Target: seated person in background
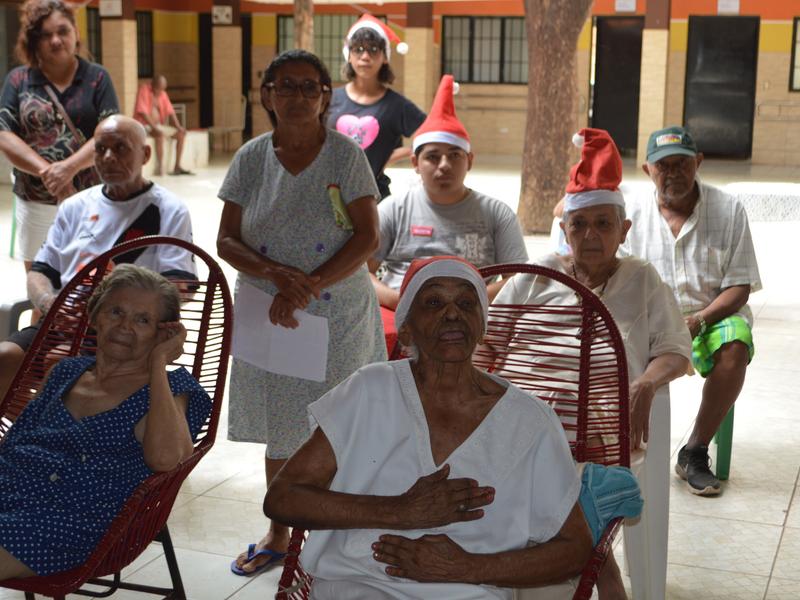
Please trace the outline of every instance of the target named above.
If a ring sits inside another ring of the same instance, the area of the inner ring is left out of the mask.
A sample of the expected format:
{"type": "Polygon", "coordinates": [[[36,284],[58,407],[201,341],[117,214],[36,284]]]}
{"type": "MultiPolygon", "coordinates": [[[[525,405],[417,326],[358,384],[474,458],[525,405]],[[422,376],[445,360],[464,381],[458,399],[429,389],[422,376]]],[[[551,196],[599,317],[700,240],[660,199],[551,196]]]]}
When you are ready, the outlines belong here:
{"type": "Polygon", "coordinates": [[[687,489],[695,495],[714,496],[722,493],[720,482],[710,468],[709,444],[738,397],[743,385],[748,365],[754,355],[752,330],[753,314],[747,303],[751,292],[759,291],[762,286],[746,211],[741,201],[700,180],[696,174],[703,159],[689,131],[673,126],[653,132],[649,138],[644,171],[654,183],[652,190],[629,201],[628,207],[635,222],[626,241],[626,249],[632,254],[651,262],[672,290],[692,338],[692,365],[705,379],[701,402],[690,437],[678,453],[674,471],[687,482],[687,489]]]}
{"type": "MultiPolygon", "coordinates": [[[[625,347],[630,385],[631,449],[635,450],[648,442],[651,432],[660,434],[659,455],[653,457],[648,450],[644,461],[656,461],[657,469],[647,469],[658,481],[657,493],[668,497],[669,437],[670,416],[667,398],[658,398],[665,405],[651,408],[657,388],[686,373],[691,353],[691,339],[672,293],[651,264],[636,257],[617,258],[617,251],[632,223],[625,219],[625,201],[618,188],[622,175],[622,162],[614,142],[605,130],[583,128],[577,137],[582,142],[581,159],[572,169],[567,187],[561,224],[572,253],[568,255],[547,254],[534,263],[568,274],[597,294],[609,310],[620,331],[625,347]]],[[[500,304],[575,305],[576,298],[572,290],[551,279],[528,275],[517,275],[509,280],[494,301],[500,304]]],[[[598,582],[601,599],[626,597],[614,555],[610,554],[598,582]]],[[[648,538],[643,520],[630,528],[626,525],[626,550],[630,551],[634,541],[646,544],[648,538]]],[[[667,534],[665,521],[663,535],[667,534]]]]}
{"type": "Polygon", "coordinates": [[[155,140],[156,152],[156,164],[154,173],[157,177],[163,175],[163,168],[162,163],[164,152],[164,138],[176,138],[175,165],[171,175],[193,175],[190,171],[183,169],[180,165],[186,134],[186,130],[177,118],[174,108],[167,94],[167,80],[162,74],[153,78],[149,83],[145,83],[140,86],[137,95],[134,113],[134,118],[144,125],[147,131],[155,140]],[[168,120],[173,126],[168,125],[168,120]]]}
{"type": "MultiPolygon", "coordinates": [[[[60,203],[55,221],[27,276],[28,298],[45,315],[60,289],[92,259],[122,242],[148,235],[164,235],[192,241],[192,230],[190,216],[184,203],[164,188],[142,178],[142,168],[151,155],[143,126],[128,117],[112,116],[100,123],[94,132],[95,166],[103,183],[80,192],[60,203]]],[[[135,263],[174,279],[197,279],[192,253],[175,246],[153,246],[118,258],[117,262],[135,263]]],[[[15,333],[7,340],[0,343],[0,400],[3,397],[38,329],[37,324],[15,333]]]]}
{"type": "MultiPolygon", "coordinates": [[[[442,79],[430,114],[414,136],[412,163],[422,182],[411,188],[404,197],[391,196],[379,204],[380,232],[380,247],[368,263],[376,291],[383,310],[384,327],[388,334],[394,331],[391,313],[397,306],[400,286],[412,260],[439,255],[457,255],[479,267],[502,263],[525,263],[528,257],[519,222],[513,211],[503,202],[467,188],[463,183],[473,161],[468,134],[456,116],[453,101],[453,76],[445,75],[442,79]],[[382,262],[387,266],[381,281],[375,275],[382,262]]],[[[502,280],[489,283],[489,298],[493,299],[502,285],[502,280]]]]}
{"type": "Polygon", "coordinates": [[[272,520],[312,529],[300,558],[304,569],[314,577],[311,597],[319,600],[349,598],[391,599],[444,598],[451,600],[483,598],[511,599],[511,588],[560,582],[580,572],[591,554],[592,536],[578,504],[581,483],[559,420],[551,408],[502,379],[479,370],[472,363],[473,351],[485,333],[488,310],[487,288],[475,267],[454,256],[415,261],[406,274],[395,316],[400,341],[416,358],[366,365],[308,408],[315,431],[272,481],[265,498],[264,511],[272,520]]]}
{"type": "Polygon", "coordinates": [[[63,359],[52,368],[40,394],[24,409],[0,445],[0,579],[52,574],[79,566],[85,561],[136,486],[155,472],[170,471],[192,454],[194,440],[211,411],[212,403],[206,392],[183,367],[169,372],[165,368],[181,355],[186,332],[179,320],[180,300],[177,288],[162,276],[133,265],[120,265],[98,287],[87,304],[91,324],[97,332],[97,355],[63,359]]]}

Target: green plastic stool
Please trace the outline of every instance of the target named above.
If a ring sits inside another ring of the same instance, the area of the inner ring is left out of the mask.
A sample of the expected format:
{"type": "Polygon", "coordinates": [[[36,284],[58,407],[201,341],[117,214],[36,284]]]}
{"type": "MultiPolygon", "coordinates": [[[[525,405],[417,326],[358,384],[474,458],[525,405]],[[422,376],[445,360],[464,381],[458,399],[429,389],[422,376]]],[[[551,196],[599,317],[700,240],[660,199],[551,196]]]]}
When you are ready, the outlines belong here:
{"type": "Polygon", "coordinates": [[[732,406],[716,433],[714,439],[717,445],[716,464],[716,477],[720,480],[727,480],[729,477],[731,458],[734,417],[734,407],[732,406]]]}

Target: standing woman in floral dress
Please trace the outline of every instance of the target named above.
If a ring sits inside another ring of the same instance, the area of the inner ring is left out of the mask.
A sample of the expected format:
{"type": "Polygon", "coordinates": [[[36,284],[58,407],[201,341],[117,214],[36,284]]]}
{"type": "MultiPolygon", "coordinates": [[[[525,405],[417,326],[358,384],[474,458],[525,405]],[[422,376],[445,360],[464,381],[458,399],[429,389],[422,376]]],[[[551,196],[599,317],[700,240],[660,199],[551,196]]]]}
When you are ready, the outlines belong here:
{"type": "Polygon", "coordinates": [[[100,183],[93,165],[94,147],[92,140],[95,128],[102,119],[119,112],[119,105],[109,74],[102,66],[89,62],[78,56],[79,41],[73,9],[61,0],[27,0],[20,9],[21,25],[15,52],[23,65],[10,71],[0,92],[0,148],[14,167],[14,188],[20,252],[27,271],[31,269],[36,252],[43,243],[50,225],[54,220],[58,203],[76,192],[100,183]]]}

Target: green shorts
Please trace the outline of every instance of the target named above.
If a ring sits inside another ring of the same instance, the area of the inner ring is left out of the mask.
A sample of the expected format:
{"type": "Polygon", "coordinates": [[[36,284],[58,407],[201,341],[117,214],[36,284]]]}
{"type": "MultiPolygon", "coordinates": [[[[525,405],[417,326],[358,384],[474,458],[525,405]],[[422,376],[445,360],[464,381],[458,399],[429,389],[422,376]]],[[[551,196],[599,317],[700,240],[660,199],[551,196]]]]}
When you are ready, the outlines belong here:
{"type": "Polygon", "coordinates": [[[744,343],[748,347],[749,361],[754,357],[754,348],[751,329],[748,324],[741,316],[730,316],[708,327],[705,333],[694,338],[692,344],[692,365],[705,378],[712,370],[714,366],[714,355],[723,345],[736,341],[744,343]]]}

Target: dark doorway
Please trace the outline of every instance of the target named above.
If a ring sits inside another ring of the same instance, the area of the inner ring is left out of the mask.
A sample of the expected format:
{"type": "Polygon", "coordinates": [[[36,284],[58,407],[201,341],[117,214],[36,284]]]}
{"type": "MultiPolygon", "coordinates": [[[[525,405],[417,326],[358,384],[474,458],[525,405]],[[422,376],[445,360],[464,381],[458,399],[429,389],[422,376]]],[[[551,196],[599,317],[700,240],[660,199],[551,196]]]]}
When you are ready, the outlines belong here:
{"type": "Polygon", "coordinates": [[[243,141],[249,139],[252,135],[252,116],[251,105],[249,101],[252,81],[252,15],[249,13],[241,13],[241,19],[242,41],[242,95],[249,100],[245,104],[245,121],[243,135],[243,141]]]}
{"type": "Polygon", "coordinates": [[[608,130],[622,154],[635,154],[638,140],[638,120],[642,35],[644,24],[644,17],[595,17],[596,30],[594,80],[591,104],[592,108],[590,122],[592,127],[608,130]]]}
{"type": "Polygon", "coordinates": [[[751,154],[754,112],[759,21],[759,17],[721,16],[689,17],[689,30],[684,101],[684,124],[692,133],[700,150],[707,155],[730,158],[749,158],[751,154]]]}
{"type": "Polygon", "coordinates": [[[213,89],[213,54],[212,21],[210,13],[199,13],[199,74],[200,128],[207,128],[213,126],[214,122],[213,89]]]}

